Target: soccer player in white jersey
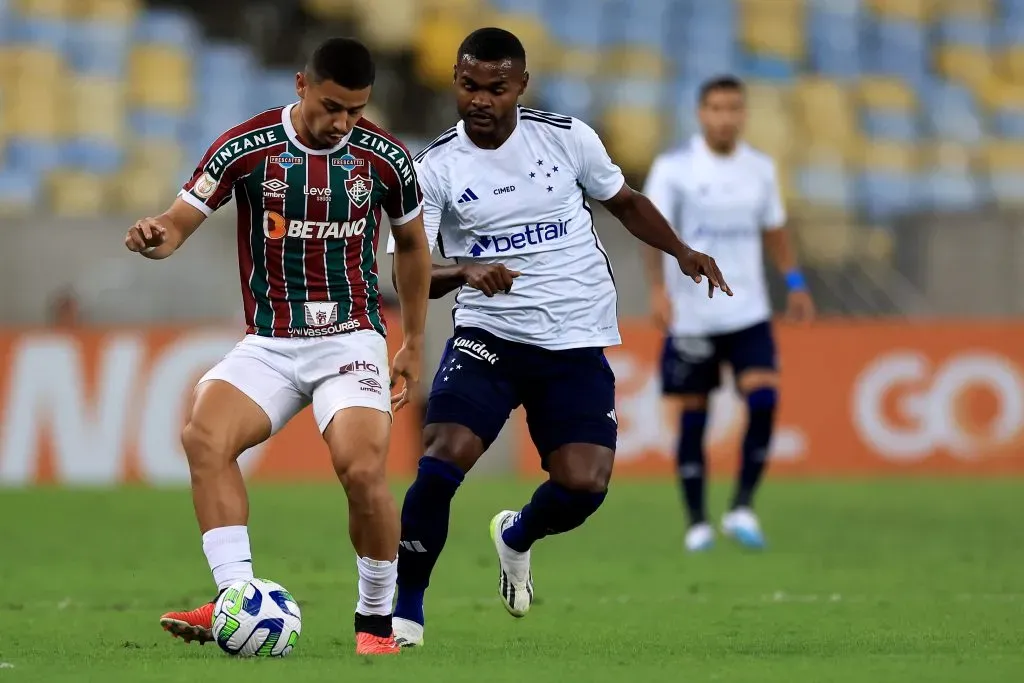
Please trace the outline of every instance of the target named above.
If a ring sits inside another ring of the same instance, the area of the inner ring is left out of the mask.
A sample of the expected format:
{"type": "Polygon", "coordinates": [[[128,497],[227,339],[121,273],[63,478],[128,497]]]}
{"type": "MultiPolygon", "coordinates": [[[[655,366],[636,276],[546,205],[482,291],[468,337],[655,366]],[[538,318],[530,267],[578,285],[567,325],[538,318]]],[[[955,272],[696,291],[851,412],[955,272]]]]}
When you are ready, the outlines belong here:
{"type": "Polygon", "coordinates": [[[682,147],[657,157],[647,178],[644,191],[689,244],[715,256],[730,274],[735,295],[710,307],[699,289],[683,278],[655,250],[646,250],[655,322],[667,332],[662,357],[662,390],[680,412],[680,433],[677,452],[679,475],[690,523],[684,543],[691,552],[711,548],[714,537],[705,506],[705,459],[703,447],[709,393],[719,385],[721,365],[730,364],[738,391],[745,397],[749,416],[736,488],[729,511],[722,517],[722,531],[747,547],[762,548],[764,536],[752,508],[754,494],[766,466],[776,407],[778,383],[776,349],[771,326],[771,311],[763,267],[762,243],[787,282],[789,315],[796,320],[810,321],[815,310],[784,226],[786,217],[773,160],[744,143],[740,138],[746,116],[744,84],[730,76],[705,82],[699,94],[699,115],[702,131],[682,147]]]}
{"type": "Polygon", "coordinates": [[[434,380],[426,411],[423,458],[403,504],[395,630],[400,646],[423,644],[424,596],[432,569],[446,541],[451,501],[466,474],[495,439],[514,408],[524,405],[532,438],[550,477],[521,511],[501,511],[490,523],[499,562],[499,592],[509,613],[522,618],[534,601],[529,552],[536,540],[575,529],[597,510],[606,496],[616,445],[614,378],[603,349],[620,342],[616,316],[616,292],[610,264],[595,231],[586,195],[604,204],[634,236],[671,255],[673,266],[696,282],[708,277],[707,297],[717,288],[730,292],[712,258],[687,248],[648,199],[630,188],[593,130],[578,119],[517,106],[528,82],[524,47],[511,32],[487,27],[468,36],[458,50],[453,82],[461,121],[416,156],[416,168],[424,194],[424,229],[454,266],[433,266],[431,296],[438,297],[457,288],[454,329],[434,380]]]}

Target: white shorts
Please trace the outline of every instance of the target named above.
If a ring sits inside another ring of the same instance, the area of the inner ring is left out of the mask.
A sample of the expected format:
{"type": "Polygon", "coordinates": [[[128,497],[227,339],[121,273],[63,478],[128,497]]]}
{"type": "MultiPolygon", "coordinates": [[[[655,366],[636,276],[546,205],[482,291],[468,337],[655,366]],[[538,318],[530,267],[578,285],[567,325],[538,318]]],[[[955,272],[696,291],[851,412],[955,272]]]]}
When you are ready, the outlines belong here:
{"type": "Polygon", "coordinates": [[[391,414],[387,343],[383,337],[370,329],[350,333],[317,338],[274,338],[247,334],[223,359],[200,379],[199,384],[209,380],[222,380],[234,386],[260,406],[270,419],[273,434],[299,412],[312,402],[315,420],[322,433],[337,412],[349,407],[367,407],[391,414]]]}

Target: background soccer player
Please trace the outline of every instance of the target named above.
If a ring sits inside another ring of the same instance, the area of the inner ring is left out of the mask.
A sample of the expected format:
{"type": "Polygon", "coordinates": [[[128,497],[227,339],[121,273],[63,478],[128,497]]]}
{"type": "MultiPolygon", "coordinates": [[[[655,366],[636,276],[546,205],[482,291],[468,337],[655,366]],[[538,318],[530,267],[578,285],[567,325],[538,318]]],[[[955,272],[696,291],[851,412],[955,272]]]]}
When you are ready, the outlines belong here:
{"type": "Polygon", "coordinates": [[[742,447],[742,462],[730,510],[722,518],[722,531],[747,546],[761,547],[764,541],[758,520],[752,509],[754,493],[766,466],[775,414],[778,384],[776,349],[770,320],[771,313],[763,267],[762,242],[777,268],[784,274],[789,291],[788,312],[794,320],[809,321],[815,310],[784,226],[786,218],[773,160],[740,141],[746,114],[743,84],[732,76],[705,82],[700,91],[698,113],[703,134],[694,136],[687,145],[656,158],[643,189],[688,243],[716,257],[729,272],[735,296],[710,305],[701,290],[664,263],[661,253],[646,249],[655,322],[667,332],[662,359],[662,392],[676,400],[681,413],[678,452],[679,475],[690,520],[685,546],[694,551],[711,547],[714,536],[705,505],[705,458],[703,445],[709,394],[719,384],[720,366],[728,362],[748,406],[749,420],[742,447]]]}
{"type": "Polygon", "coordinates": [[[457,265],[433,268],[432,297],[457,289],[454,336],[449,341],[429,397],[424,434],[425,453],[403,505],[395,636],[401,645],[423,644],[424,596],[432,569],[446,541],[451,501],[465,476],[494,440],[515,407],[525,406],[530,433],[550,477],[521,511],[501,511],[490,524],[499,562],[499,592],[509,613],[523,617],[534,601],[529,552],[538,539],[578,528],[605,500],[613,463],[617,432],[613,374],[605,358],[604,347],[620,343],[616,315],[616,292],[610,264],[595,230],[586,195],[603,203],[632,234],[669,255],[674,267],[698,283],[708,277],[707,297],[718,287],[730,292],[713,260],[683,244],[651,202],[628,186],[595,131],[578,119],[517,106],[528,84],[525,50],[513,33],[488,27],[468,36],[458,50],[453,81],[460,121],[417,155],[417,169],[424,192],[424,219],[429,239],[436,235],[442,255],[454,259],[457,265]]]}
{"type": "MultiPolygon", "coordinates": [[[[124,239],[128,248],[156,260],[172,255],[211,213],[235,197],[238,207],[239,260],[247,336],[200,380],[182,440],[190,468],[194,505],[208,562],[220,592],[235,581],[254,577],[247,525],[249,501],[236,459],[245,450],[267,439],[310,403],[348,498],[351,539],[358,556],[359,598],[354,619],[359,654],[397,653],[391,624],[399,530],[397,510],[384,478],[391,423],[388,360],[375,257],[382,212],[388,213],[397,245],[395,271],[399,286],[405,343],[394,359],[391,375],[413,383],[419,378],[431,259],[422,224],[420,192],[408,153],[398,140],[362,117],[374,80],[374,64],[365,46],[351,39],[332,39],[318,46],[304,72],[296,75],[298,103],[264,112],[222,134],[212,145],[168,212],[136,222],[124,239]]],[[[160,623],[174,635],[204,642],[211,639],[212,602],[193,611],[164,614],[160,623]]]]}

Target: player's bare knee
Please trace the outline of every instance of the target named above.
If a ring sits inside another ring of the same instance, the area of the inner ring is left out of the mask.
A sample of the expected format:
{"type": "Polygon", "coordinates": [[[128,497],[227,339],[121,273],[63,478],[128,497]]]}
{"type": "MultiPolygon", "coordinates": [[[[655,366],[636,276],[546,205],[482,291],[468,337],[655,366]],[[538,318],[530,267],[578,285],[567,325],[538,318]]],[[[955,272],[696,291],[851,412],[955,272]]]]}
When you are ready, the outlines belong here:
{"type": "Polygon", "coordinates": [[[482,441],[470,430],[460,425],[429,425],[424,433],[425,447],[425,454],[458,467],[463,472],[467,472],[472,468],[482,455],[484,450],[482,441]]]}
{"type": "Polygon", "coordinates": [[[779,381],[777,371],[765,369],[765,370],[755,369],[746,371],[737,378],[737,388],[742,394],[747,395],[762,389],[777,389],[779,381]]]}
{"type": "Polygon", "coordinates": [[[682,412],[706,411],[708,407],[708,396],[703,394],[687,394],[679,397],[678,403],[682,412]]]}
{"type": "Polygon", "coordinates": [[[614,452],[606,448],[594,446],[595,447],[561,449],[553,454],[549,460],[549,473],[552,480],[569,490],[592,493],[601,493],[607,490],[610,483],[614,461],[614,452]]]}
{"type": "Polygon", "coordinates": [[[181,435],[181,442],[187,458],[191,471],[195,474],[203,471],[218,470],[230,464],[238,454],[234,452],[234,445],[223,430],[217,430],[204,421],[190,420],[183,429],[181,435]]]}
{"type": "Polygon", "coordinates": [[[377,491],[386,490],[386,458],[368,456],[352,459],[340,466],[335,465],[338,477],[349,496],[359,498],[371,496],[377,491]]]}

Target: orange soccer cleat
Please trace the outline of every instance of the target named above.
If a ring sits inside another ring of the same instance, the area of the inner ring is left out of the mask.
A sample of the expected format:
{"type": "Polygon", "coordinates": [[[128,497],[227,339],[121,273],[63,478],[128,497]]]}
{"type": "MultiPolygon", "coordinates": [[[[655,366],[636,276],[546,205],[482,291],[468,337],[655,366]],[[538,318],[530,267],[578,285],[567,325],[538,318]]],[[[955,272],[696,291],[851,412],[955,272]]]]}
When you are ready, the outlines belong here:
{"type": "Polygon", "coordinates": [[[186,643],[196,641],[202,644],[213,640],[212,625],[215,602],[210,602],[198,608],[183,612],[170,612],[163,615],[160,619],[161,626],[175,637],[181,637],[186,643]]]}
{"type": "Polygon", "coordinates": [[[393,634],[387,637],[374,636],[373,634],[362,632],[356,633],[356,655],[391,655],[400,653],[400,648],[396,642],[393,634]]]}

